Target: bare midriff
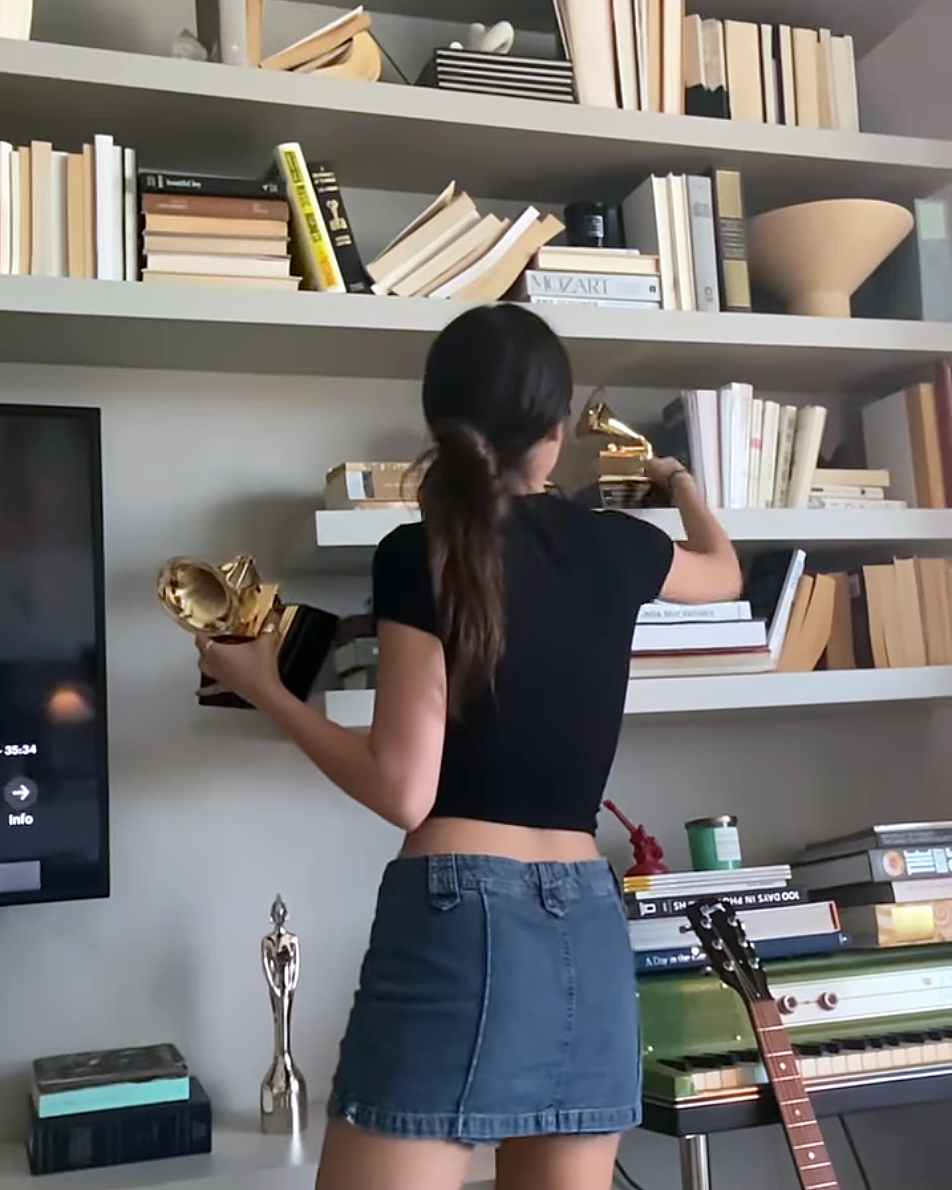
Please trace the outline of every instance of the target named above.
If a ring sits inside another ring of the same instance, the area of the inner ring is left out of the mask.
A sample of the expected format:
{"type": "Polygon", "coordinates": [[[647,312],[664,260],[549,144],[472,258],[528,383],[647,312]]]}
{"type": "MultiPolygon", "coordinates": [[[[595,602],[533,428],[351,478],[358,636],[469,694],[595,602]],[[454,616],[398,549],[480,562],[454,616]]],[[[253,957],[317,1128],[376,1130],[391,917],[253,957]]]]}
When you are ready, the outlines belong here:
{"type": "Polygon", "coordinates": [[[491,856],[510,859],[525,863],[569,863],[596,860],[601,858],[594,838],[586,832],[543,829],[458,818],[432,818],[407,836],[400,855],[406,858],[430,855],[458,854],[491,856]]]}

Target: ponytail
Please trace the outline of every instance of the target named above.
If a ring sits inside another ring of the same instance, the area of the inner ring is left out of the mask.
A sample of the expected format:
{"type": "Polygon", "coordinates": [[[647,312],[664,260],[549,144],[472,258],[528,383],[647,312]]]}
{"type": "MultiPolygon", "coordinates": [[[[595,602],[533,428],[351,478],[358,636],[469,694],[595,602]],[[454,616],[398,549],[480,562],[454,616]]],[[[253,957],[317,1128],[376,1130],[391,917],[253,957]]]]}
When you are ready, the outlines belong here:
{"type": "Polygon", "coordinates": [[[481,431],[460,421],[445,421],[432,427],[436,445],[420,485],[419,501],[427,531],[429,559],[436,606],[441,619],[446,656],[450,715],[459,716],[468,700],[491,682],[505,648],[504,573],[504,524],[511,497],[496,452],[481,431]]]}

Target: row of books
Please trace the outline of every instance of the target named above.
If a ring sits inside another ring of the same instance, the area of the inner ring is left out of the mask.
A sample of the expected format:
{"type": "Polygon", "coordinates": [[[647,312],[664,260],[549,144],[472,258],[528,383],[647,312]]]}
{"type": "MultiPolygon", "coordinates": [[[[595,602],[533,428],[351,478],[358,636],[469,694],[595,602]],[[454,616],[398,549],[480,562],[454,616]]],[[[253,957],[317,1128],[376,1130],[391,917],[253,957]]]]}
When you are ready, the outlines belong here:
{"type": "Polygon", "coordinates": [[[717,390],[688,390],[668,405],[663,412],[663,425],[651,436],[661,453],[680,458],[690,467],[710,507],[732,509],[755,508],[805,508],[813,499],[835,502],[840,486],[852,487],[850,472],[831,472],[828,479],[817,469],[828,411],[822,406],[811,405],[798,407],[756,397],[750,384],[734,383],[717,390]]]}
{"type": "Polygon", "coordinates": [[[752,305],[747,250],[745,214],[741,175],[738,171],[714,169],[708,176],[650,176],[623,202],[622,213],[627,245],[658,257],[661,286],[661,302],[664,309],[707,312],[726,311],[749,311],[752,305]]]}
{"type": "Polygon", "coordinates": [[[761,123],[859,131],[859,111],[855,51],[852,36],[834,36],[831,31],[686,15],[685,0],[554,0],[564,51],[574,64],[580,102],[605,107],[754,121],[761,123]]]}
{"type": "Polygon", "coordinates": [[[689,904],[702,899],[717,898],[733,905],[761,960],[781,960],[832,953],[843,949],[849,941],[842,931],[837,906],[832,900],[810,901],[793,882],[789,864],[709,872],[677,872],[624,878],[624,894],[628,917],[629,938],[639,972],[650,973],[703,968],[709,964],[684,912],[689,904]]]}
{"type": "Polygon", "coordinates": [[[833,900],[838,905],[843,926],[857,946],[878,948],[952,942],[952,821],[876,825],[859,832],[817,843],[805,849],[793,869],[795,881],[816,901],[833,900]]]}
{"type": "Polygon", "coordinates": [[[450,48],[438,48],[417,79],[417,85],[467,93],[477,93],[554,102],[575,103],[577,99],[572,62],[537,58],[525,58],[488,52],[450,48]]]}
{"type": "Polygon", "coordinates": [[[839,636],[845,640],[851,625],[852,656],[843,648],[841,668],[904,668],[952,664],[952,561],[940,558],[902,558],[892,562],[866,566],[851,576],[831,576],[840,586],[839,636]],[[849,592],[849,613],[843,607],[849,592]]]}
{"type": "Polygon", "coordinates": [[[867,461],[871,466],[888,468],[892,477],[893,494],[914,508],[941,509],[952,507],[952,362],[942,361],[937,365],[935,382],[922,383],[869,404],[862,411],[863,431],[867,461]]]}

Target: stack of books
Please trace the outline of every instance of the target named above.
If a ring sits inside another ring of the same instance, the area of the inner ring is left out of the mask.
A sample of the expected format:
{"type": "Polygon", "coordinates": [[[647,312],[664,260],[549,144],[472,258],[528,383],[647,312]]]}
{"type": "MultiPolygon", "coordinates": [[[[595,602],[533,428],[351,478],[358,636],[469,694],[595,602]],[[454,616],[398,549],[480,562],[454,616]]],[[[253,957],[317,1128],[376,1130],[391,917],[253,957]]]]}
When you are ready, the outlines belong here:
{"type": "Polygon", "coordinates": [[[664,309],[705,312],[730,311],[750,311],[751,293],[747,249],[745,213],[740,173],[732,170],[713,170],[709,176],[687,175],[650,176],[623,203],[622,210],[627,246],[658,257],[662,304],[664,309]]]}
{"type": "Polygon", "coordinates": [[[472,198],[452,183],[367,266],[375,293],[492,302],[500,299],[511,289],[536,254],[564,229],[560,221],[551,215],[543,218],[535,207],[528,207],[516,221],[480,214],[472,198]]]}
{"type": "Polygon", "coordinates": [[[288,247],[290,209],[275,181],[144,171],[139,176],[140,203],[143,223],[142,251],[144,263],[143,282],[185,285],[212,285],[247,288],[298,289],[301,279],[292,275],[288,247]]]}
{"type": "Polygon", "coordinates": [[[448,90],[568,103],[576,102],[574,75],[571,61],[516,57],[495,53],[439,47],[417,80],[418,85],[448,90]]]}
{"type": "Polygon", "coordinates": [[[850,36],[836,36],[830,31],[686,15],[685,0],[554,0],[564,49],[575,65],[580,102],[606,107],[745,120],[762,123],[860,131],[854,43],[850,36]]]}
{"type": "Polygon", "coordinates": [[[712,897],[732,904],[762,961],[797,958],[832,953],[849,944],[841,932],[837,906],[831,900],[810,902],[793,882],[789,864],[722,871],[680,872],[643,876],[625,876],[624,892],[629,922],[629,938],[639,972],[645,973],[704,968],[709,963],[685,914],[688,905],[712,897]]]}
{"type": "Polygon", "coordinates": [[[98,135],[78,153],[57,151],[50,142],[36,141],[22,148],[0,140],[0,275],[25,275],[84,278],[120,281],[138,279],[138,215],[136,205],[136,151],[118,146],[110,135],[98,135]]]}
{"type": "Polygon", "coordinates": [[[905,500],[886,499],[892,482],[890,472],[884,469],[846,469],[818,468],[814,475],[807,506],[813,509],[842,509],[880,511],[888,509],[904,509],[909,506],[905,500]]]}
{"type": "Polygon", "coordinates": [[[661,305],[661,286],[658,258],[632,249],[550,246],[541,250],[509,296],[513,299],[535,305],[584,305],[630,309],[659,309],[661,305]]]}
{"type": "Polygon", "coordinates": [[[857,833],[808,846],[794,868],[796,881],[816,900],[832,899],[839,906],[843,928],[851,935],[856,946],[877,948],[926,944],[952,941],[952,821],[878,825],[857,833]]]}
{"type": "Polygon", "coordinates": [[[33,1175],[210,1152],[212,1119],[209,1100],[197,1078],[190,1077],[186,1063],[174,1045],[162,1044],[146,1047],[65,1055],[38,1059],[33,1064],[33,1082],[31,1090],[31,1126],[27,1153],[33,1175]]]}
{"type": "Polygon", "coordinates": [[[866,461],[870,467],[888,470],[892,479],[893,496],[912,507],[928,509],[952,508],[952,364],[944,362],[938,365],[935,382],[922,383],[864,406],[862,416],[866,461]]]}
{"type": "Polygon", "coordinates": [[[629,672],[631,678],[686,677],[760,673],[778,668],[786,646],[796,594],[805,564],[805,553],[799,550],[784,554],[763,556],[752,564],[746,583],[747,600],[739,602],[710,604],[697,607],[677,606],[656,602],[642,608],[635,628],[629,672]]]}
{"type": "Polygon", "coordinates": [[[817,485],[825,483],[817,469],[828,410],[821,406],[796,407],[757,397],[751,385],[736,382],[717,390],[689,390],[664,409],[662,430],[654,436],[660,451],[682,459],[691,469],[710,507],[729,509],[760,508],[808,508],[817,485]]]}
{"type": "Polygon", "coordinates": [[[404,462],[346,462],[336,466],[327,472],[325,484],[325,508],[335,510],[378,510],[415,507],[417,492],[413,464],[404,462]]]}

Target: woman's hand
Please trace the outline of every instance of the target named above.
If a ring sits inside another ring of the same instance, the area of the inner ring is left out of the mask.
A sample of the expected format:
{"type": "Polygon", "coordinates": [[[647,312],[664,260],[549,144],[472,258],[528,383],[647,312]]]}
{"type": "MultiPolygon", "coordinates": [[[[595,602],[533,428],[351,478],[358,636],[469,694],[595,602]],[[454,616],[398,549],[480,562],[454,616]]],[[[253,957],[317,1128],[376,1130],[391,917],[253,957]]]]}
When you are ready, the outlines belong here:
{"type": "Polygon", "coordinates": [[[674,476],[687,472],[687,468],[678,459],[669,457],[655,457],[646,461],[644,465],[645,474],[649,480],[662,489],[667,491],[674,476]]]}
{"type": "Polygon", "coordinates": [[[278,667],[278,640],[274,625],[267,625],[259,637],[249,643],[224,643],[198,638],[196,642],[200,654],[199,669],[222,688],[238,695],[256,707],[276,688],[282,687],[278,667]]]}

